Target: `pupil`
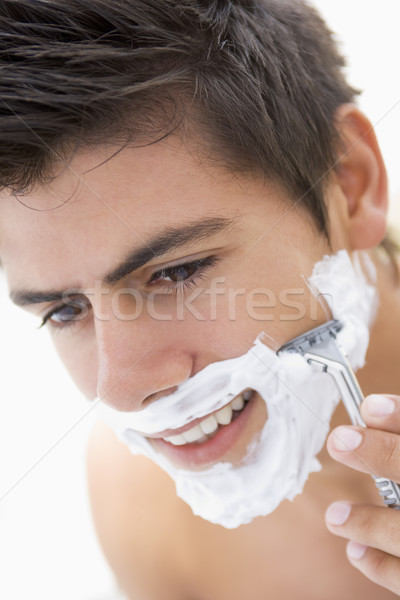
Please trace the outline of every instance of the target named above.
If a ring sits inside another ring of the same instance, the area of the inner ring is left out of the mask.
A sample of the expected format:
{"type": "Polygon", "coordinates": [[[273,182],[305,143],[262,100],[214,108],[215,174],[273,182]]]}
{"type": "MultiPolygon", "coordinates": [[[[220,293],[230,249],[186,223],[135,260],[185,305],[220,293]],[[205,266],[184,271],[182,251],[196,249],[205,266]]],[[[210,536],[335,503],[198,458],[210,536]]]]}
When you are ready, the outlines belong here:
{"type": "Polygon", "coordinates": [[[184,280],[191,276],[195,272],[196,268],[195,266],[190,267],[186,266],[180,266],[175,269],[173,273],[170,274],[170,279],[175,282],[183,281],[184,280]]]}
{"type": "Polygon", "coordinates": [[[77,305],[67,305],[61,310],[57,316],[60,321],[67,321],[71,320],[78,315],[79,315],[81,309],[82,308],[77,305]]]}

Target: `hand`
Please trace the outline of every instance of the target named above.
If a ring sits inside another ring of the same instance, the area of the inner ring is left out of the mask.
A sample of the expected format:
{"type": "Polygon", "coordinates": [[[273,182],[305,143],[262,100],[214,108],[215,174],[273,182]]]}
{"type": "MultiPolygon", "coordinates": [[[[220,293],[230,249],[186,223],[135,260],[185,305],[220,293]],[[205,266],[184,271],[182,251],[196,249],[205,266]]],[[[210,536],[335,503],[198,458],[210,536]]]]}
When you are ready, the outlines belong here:
{"type": "MultiPolygon", "coordinates": [[[[336,502],[327,509],[326,518],[328,529],[333,533],[351,540],[347,546],[347,556],[351,563],[372,581],[400,595],[400,510],[376,506],[352,504],[348,502],[336,502]]],[[[335,429],[328,438],[327,448],[331,456],[336,460],[356,470],[388,478],[396,482],[400,482],[400,396],[373,395],[366,398],[360,411],[368,428],[342,426],[335,429]]]]}

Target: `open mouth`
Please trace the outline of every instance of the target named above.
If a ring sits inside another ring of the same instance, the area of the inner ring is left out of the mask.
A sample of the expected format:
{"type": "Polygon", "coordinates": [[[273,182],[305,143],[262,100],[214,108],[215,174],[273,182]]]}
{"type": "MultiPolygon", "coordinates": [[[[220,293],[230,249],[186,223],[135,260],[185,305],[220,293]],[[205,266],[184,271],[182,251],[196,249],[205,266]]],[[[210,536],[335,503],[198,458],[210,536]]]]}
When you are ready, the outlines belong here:
{"type": "Polygon", "coordinates": [[[213,438],[222,428],[231,424],[242,412],[245,408],[247,403],[251,398],[253,394],[253,390],[246,390],[237,396],[228,404],[214,413],[206,417],[194,426],[183,433],[173,436],[162,438],[167,442],[175,446],[181,446],[191,444],[201,444],[213,438]]]}
{"type": "Polygon", "coordinates": [[[253,389],[247,389],[237,396],[221,409],[202,418],[197,419],[192,427],[187,426],[174,434],[173,430],[167,430],[163,436],[147,437],[154,449],[164,455],[170,463],[179,468],[194,470],[201,470],[221,461],[239,463],[246,454],[248,445],[254,438],[267,418],[266,403],[253,389]]]}

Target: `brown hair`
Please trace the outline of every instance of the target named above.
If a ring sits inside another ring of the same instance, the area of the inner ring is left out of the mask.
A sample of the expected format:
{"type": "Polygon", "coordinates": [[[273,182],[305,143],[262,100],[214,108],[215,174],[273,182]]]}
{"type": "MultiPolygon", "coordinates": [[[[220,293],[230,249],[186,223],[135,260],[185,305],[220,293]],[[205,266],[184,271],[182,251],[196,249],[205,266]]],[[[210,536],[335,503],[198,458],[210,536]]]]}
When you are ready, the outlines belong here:
{"type": "Polygon", "coordinates": [[[324,188],[328,173],[334,168],[340,140],[334,122],[335,111],[340,104],[353,101],[357,92],[347,84],[342,71],[344,60],[338,52],[330,31],[314,9],[301,0],[2,0],[0,10],[0,187],[8,187],[20,193],[51,178],[51,168],[58,159],[66,160],[78,145],[113,141],[119,143],[151,143],[186,124],[206,141],[213,157],[235,170],[261,172],[283,186],[293,200],[301,200],[314,217],[319,229],[328,235],[327,213],[324,201],[324,188]]]}

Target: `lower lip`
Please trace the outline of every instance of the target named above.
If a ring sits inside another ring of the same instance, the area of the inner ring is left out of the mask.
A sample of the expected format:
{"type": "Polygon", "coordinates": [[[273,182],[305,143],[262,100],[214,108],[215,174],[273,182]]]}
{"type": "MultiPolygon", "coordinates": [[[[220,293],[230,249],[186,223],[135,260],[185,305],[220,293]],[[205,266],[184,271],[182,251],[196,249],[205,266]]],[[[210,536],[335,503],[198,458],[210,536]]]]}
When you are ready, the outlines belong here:
{"type": "Polygon", "coordinates": [[[239,415],[228,425],[221,427],[217,433],[210,439],[198,444],[194,443],[181,446],[175,446],[160,438],[153,438],[149,440],[155,448],[161,452],[171,462],[179,467],[184,468],[202,467],[222,460],[224,456],[233,446],[237,441],[246,425],[254,409],[255,404],[256,394],[253,395],[239,415]]]}

